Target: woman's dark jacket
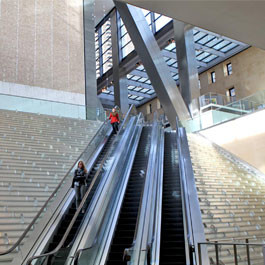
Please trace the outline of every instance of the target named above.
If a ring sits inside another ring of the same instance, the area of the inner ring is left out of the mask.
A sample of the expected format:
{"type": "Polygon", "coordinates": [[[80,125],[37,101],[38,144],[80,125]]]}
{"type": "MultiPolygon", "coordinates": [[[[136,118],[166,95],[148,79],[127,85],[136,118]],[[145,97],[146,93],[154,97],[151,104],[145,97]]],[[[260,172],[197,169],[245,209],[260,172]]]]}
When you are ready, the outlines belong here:
{"type": "Polygon", "coordinates": [[[74,188],[74,183],[77,182],[79,183],[79,186],[84,185],[85,185],[86,175],[86,174],[83,169],[78,169],[80,168],[76,169],[74,173],[74,177],[72,183],[72,188],[74,188]]]}

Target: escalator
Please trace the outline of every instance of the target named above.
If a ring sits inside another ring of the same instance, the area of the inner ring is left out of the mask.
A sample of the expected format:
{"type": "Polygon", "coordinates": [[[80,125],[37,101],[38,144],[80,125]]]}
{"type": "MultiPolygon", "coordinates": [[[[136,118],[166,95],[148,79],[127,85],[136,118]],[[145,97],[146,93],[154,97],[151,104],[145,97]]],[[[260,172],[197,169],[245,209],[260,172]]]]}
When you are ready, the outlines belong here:
{"type": "MultiPolygon", "coordinates": [[[[85,214],[80,211],[80,212],[63,246],[60,250],[55,256],[51,256],[48,258],[47,265],[63,265],[66,260],[72,244],[80,226],[82,223],[83,218],[85,214]]],[[[64,235],[66,229],[69,225],[76,211],[75,200],[74,200],[69,208],[60,225],[56,233],[51,241],[48,246],[46,253],[47,253],[53,250],[58,246],[64,235]]],[[[105,145],[92,169],[89,173],[87,180],[88,187],[89,187],[96,173],[108,151],[115,138],[113,134],[112,134],[105,145]]],[[[98,177],[92,188],[86,201],[84,208],[87,209],[100,181],[98,177]]]]}
{"type": "Polygon", "coordinates": [[[162,210],[161,244],[160,251],[160,265],[169,265],[186,264],[185,249],[184,233],[183,218],[182,209],[181,188],[179,170],[178,161],[177,144],[177,140],[176,133],[172,133],[165,132],[164,161],[164,174],[163,187],[162,210]]]}
{"type": "Polygon", "coordinates": [[[123,261],[124,250],[131,247],[134,239],[134,235],[136,227],[138,212],[140,204],[141,196],[143,189],[145,180],[145,176],[147,167],[151,141],[151,135],[152,127],[144,127],[142,132],[134,161],[126,191],[119,216],[112,242],[106,263],[106,264],[111,265],[127,264],[127,261],[123,261]]]}

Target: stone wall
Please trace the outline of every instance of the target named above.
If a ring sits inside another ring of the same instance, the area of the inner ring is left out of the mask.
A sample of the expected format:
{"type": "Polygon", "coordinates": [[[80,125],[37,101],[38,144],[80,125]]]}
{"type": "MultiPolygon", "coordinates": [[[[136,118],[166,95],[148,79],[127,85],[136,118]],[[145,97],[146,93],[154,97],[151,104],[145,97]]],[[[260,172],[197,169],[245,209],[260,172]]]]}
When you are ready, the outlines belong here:
{"type": "Polygon", "coordinates": [[[83,15],[82,0],[0,0],[0,81],[14,85],[19,84],[34,87],[38,87],[83,94],[85,89],[84,80],[84,55],[83,32],[83,15]]]}
{"type": "Polygon", "coordinates": [[[251,47],[246,50],[217,65],[216,66],[201,74],[200,75],[201,91],[201,95],[205,94],[209,92],[214,92],[225,95],[230,88],[235,87],[236,99],[240,99],[248,96],[260,90],[265,90],[265,51],[254,47],[251,47]],[[232,69],[233,73],[230,75],[225,75],[226,66],[228,63],[232,63],[232,69]],[[210,73],[215,70],[216,76],[216,82],[214,83],[209,82],[210,78],[210,73]]]}

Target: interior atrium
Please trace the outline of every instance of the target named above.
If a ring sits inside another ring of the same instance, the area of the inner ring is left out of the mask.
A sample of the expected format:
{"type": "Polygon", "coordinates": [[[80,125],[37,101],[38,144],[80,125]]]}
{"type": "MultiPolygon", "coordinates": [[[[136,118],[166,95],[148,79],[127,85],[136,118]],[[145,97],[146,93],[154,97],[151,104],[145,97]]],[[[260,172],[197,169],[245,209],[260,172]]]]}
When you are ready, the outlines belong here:
{"type": "Polygon", "coordinates": [[[265,265],[265,38],[264,34],[265,16],[265,1],[256,1],[102,0],[0,0],[0,265],[258,265],[265,265]]]}

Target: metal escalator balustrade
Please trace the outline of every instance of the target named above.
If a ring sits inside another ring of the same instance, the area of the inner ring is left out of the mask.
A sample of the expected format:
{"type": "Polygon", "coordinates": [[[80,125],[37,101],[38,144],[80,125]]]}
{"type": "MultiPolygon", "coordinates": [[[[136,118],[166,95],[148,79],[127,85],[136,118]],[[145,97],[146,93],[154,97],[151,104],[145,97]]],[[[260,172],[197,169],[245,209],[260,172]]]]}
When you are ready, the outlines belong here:
{"type": "Polygon", "coordinates": [[[162,216],[161,240],[160,265],[179,264],[186,264],[186,257],[185,246],[183,217],[182,206],[181,185],[180,180],[178,160],[177,145],[177,140],[176,133],[172,133],[166,132],[165,135],[164,167],[163,189],[162,216]]]}
{"type": "MultiPolygon", "coordinates": [[[[77,216],[81,213],[81,209],[86,206],[86,199],[89,198],[89,194],[92,198],[91,193],[91,189],[93,193],[94,182],[99,179],[98,178],[94,178],[85,196],[75,214],[64,234],[62,239],[55,249],[49,253],[40,255],[30,258],[27,262],[27,264],[31,264],[32,259],[33,260],[37,260],[41,265],[45,259],[46,261],[47,257],[49,257],[49,258],[58,252],[65,243],[66,240],[69,235],[71,235],[70,231],[74,226],[75,228],[75,224],[76,220],[78,223],[78,219],[83,219],[77,216]]],[[[135,109],[132,105],[131,107],[122,123],[121,127],[123,132],[127,125],[128,121],[132,114],[131,111],[135,109]]],[[[96,177],[98,177],[100,169],[102,168],[105,161],[105,159],[102,160],[101,166],[98,170],[96,174],[96,177]]],[[[107,168],[104,168],[103,171],[107,171],[107,168]]],[[[93,163],[90,163],[90,165],[93,165],[94,161],[93,163]]],[[[63,254],[65,254],[64,252],[63,250],[63,254]]],[[[99,148],[98,153],[100,150],[99,148]]],[[[92,170],[91,173],[93,174],[92,170]]],[[[117,136],[116,139],[117,141],[117,136]]],[[[77,228],[80,226],[76,227],[77,228]]]]}
{"type": "MultiPolygon", "coordinates": [[[[100,233],[105,226],[105,222],[109,219],[109,216],[106,218],[106,213],[112,212],[112,201],[116,197],[112,195],[118,190],[123,177],[123,165],[125,165],[127,160],[127,155],[130,155],[130,143],[134,133],[138,129],[136,125],[139,119],[133,116],[128,124],[127,128],[123,131],[120,139],[118,139],[118,146],[111,155],[112,157],[110,169],[104,176],[93,199],[85,221],[81,228],[78,236],[74,244],[70,253],[70,257],[74,257],[78,249],[87,249],[92,250],[85,253],[89,256],[84,264],[99,264],[96,262],[94,263],[98,253],[101,255],[101,247],[102,245],[101,240],[103,235],[100,233]]],[[[72,260],[69,259],[67,264],[72,264],[72,260]]]]}
{"type": "Polygon", "coordinates": [[[142,133],[134,162],[122,206],[120,213],[118,222],[116,226],[115,232],[106,264],[110,265],[127,264],[127,261],[123,261],[124,255],[124,250],[130,247],[133,241],[136,225],[140,201],[143,188],[144,184],[147,165],[148,155],[150,148],[150,137],[151,127],[144,127],[142,133]]]}
{"type": "Polygon", "coordinates": [[[163,133],[162,124],[158,122],[154,114],[154,121],[152,126],[151,143],[150,151],[147,166],[146,178],[142,197],[139,209],[137,224],[135,232],[135,236],[133,244],[130,249],[126,250],[131,256],[129,264],[153,264],[159,260],[159,250],[161,215],[161,194],[162,192],[158,185],[161,184],[162,173],[161,166],[161,151],[163,144],[163,133]]]}
{"type": "MultiPolygon", "coordinates": [[[[199,265],[199,255],[198,242],[205,242],[205,236],[204,229],[202,221],[202,217],[196,185],[188,142],[185,128],[180,127],[178,119],[176,123],[177,125],[176,131],[178,155],[179,171],[180,177],[183,214],[184,233],[185,243],[186,260],[186,264],[199,265]]],[[[209,259],[207,250],[203,249],[201,253],[203,265],[209,265],[209,259]]]]}
{"type": "MultiPolygon", "coordinates": [[[[80,226],[83,220],[84,216],[83,210],[85,210],[88,208],[93,196],[100,181],[100,178],[97,178],[93,185],[87,198],[82,211],[78,214],[77,218],[74,223],[72,228],[69,233],[62,247],[59,252],[55,255],[49,257],[49,263],[52,264],[60,265],[65,263],[73,242],[80,226]]],[[[47,253],[55,249],[59,244],[63,237],[65,232],[65,228],[68,227],[75,214],[76,210],[75,202],[73,202],[68,212],[64,218],[57,232],[54,236],[52,241],[49,246],[46,252],[47,253]]],[[[98,158],[96,163],[90,172],[87,179],[87,186],[89,187],[97,173],[99,168],[108,162],[105,158],[110,147],[115,137],[111,135],[98,158]]]]}
{"type": "Polygon", "coordinates": [[[98,222],[102,222],[96,233],[87,233],[88,241],[85,248],[80,248],[75,254],[74,264],[87,265],[94,265],[105,264],[108,257],[108,254],[115,229],[119,216],[120,209],[121,209],[127,186],[137,150],[143,126],[143,117],[141,113],[133,124],[132,131],[128,137],[123,151],[120,158],[118,158],[119,163],[117,168],[109,178],[112,178],[112,182],[114,182],[110,198],[106,197],[108,204],[105,213],[101,220],[97,218],[98,222]]]}

